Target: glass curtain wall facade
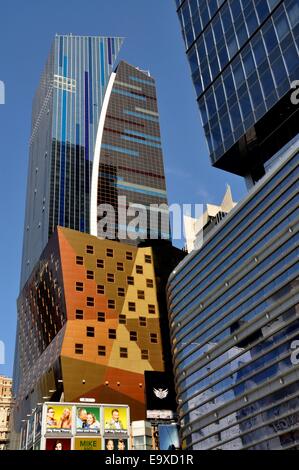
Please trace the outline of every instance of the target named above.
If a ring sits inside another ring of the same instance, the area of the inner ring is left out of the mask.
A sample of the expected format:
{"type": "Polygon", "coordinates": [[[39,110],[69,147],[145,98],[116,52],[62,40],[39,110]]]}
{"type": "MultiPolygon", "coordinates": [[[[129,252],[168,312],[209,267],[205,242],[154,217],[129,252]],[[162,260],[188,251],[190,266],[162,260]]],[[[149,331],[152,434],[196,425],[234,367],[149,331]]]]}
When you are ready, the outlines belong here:
{"type": "Polygon", "coordinates": [[[263,163],[298,133],[298,106],[292,106],[290,102],[291,83],[299,77],[298,49],[299,45],[299,0],[176,0],[177,10],[181,25],[204,130],[208,144],[211,161],[214,166],[243,176],[251,175],[254,181],[264,174],[263,163]]]}
{"type": "Polygon", "coordinates": [[[101,236],[104,222],[107,221],[106,232],[106,238],[117,239],[136,244],[139,239],[169,239],[168,209],[161,207],[160,214],[164,213],[160,220],[157,206],[167,203],[167,199],[158,111],[155,82],[149,74],[121,61],[115,72],[107,109],[103,118],[104,126],[100,148],[99,169],[95,168],[98,177],[97,200],[97,230],[92,234],[101,236]],[[140,204],[147,210],[145,224],[136,235],[134,227],[130,227],[130,222],[136,217],[134,209],[138,210],[140,204]],[[110,204],[114,209],[115,217],[108,221],[104,214],[105,204],[110,204]],[[132,209],[127,218],[123,218],[130,205],[132,209]]]}
{"type": "Polygon", "coordinates": [[[115,65],[115,61],[122,44],[122,38],[111,38],[64,35],[56,35],[33,102],[32,127],[30,142],[23,250],[21,281],[21,287],[25,283],[49,238],[58,225],[89,233],[90,227],[90,199],[92,166],[98,125],[108,81],[115,65]]]}
{"type": "Polygon", "coordinates": [[[168,287],[168,299],[176,385],[184,446],[189,449],[272,449],[299,448],[299,366],[292,358],[293,348],[299,338],[299,292],[298,233],[299,225],[298,190],[299,137],[262,180],[256,184],[246,198],[231,211],[207,236],[201,249],[190,254],[181,262],[170,277],[168,287]]]}

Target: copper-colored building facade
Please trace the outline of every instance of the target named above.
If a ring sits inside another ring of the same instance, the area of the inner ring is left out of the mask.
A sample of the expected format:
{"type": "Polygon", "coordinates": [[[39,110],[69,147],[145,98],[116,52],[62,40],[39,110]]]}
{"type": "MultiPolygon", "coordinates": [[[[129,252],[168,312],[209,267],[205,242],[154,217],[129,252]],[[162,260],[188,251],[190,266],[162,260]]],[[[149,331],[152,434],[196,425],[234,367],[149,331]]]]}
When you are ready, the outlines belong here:
{"type": "Polygon", "coordinates": [[[157,246],[138,247],[109,240],[104,240],[69,229],[59,227],[52,237],[24,288],[18,302],[18,312],[20,324],[20,383],[14,416],[14,448],[19,446],[17,442],[22,420],[40,403],[46,400],[57,401],[78,401],[82,398],[94,398],[96,402],[126,404],[131,407],[131,420],[145,419],[144,371],[158,371],[171,370],[165,298],[165,287],[168,275],[182,257],[181,251],[171,246],[169,242],[157,242],[157,246]]]}

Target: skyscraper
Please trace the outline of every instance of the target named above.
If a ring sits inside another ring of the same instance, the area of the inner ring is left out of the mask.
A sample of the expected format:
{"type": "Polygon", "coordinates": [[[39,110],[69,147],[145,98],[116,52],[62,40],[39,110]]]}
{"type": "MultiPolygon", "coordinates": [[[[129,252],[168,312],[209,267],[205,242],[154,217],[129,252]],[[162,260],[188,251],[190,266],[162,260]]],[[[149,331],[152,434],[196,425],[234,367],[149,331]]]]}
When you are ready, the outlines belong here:
{"type": "MultiPolygon", "coordinates": [[[[99,38],[68,36],[56,36],[34,103],[27,195],[21,285],[18,301],[18,317],[14,373],[14,394],[16,402],[12,422],[12,448],[19,448],[21,436],[25,436],[28,418],[33,419],[32,410],[45,400],[77,401],[81,398],[130,405],[132,419],[145,419],[145,371],[166,372],[170,377],[172,370],[165,288],[169,273],[183,257],[182,252],[171,245],[169,238],[168,210],[155,83],[150,74],[122,61],[116,66],[115,59],[122,42],[120,38],[99,38]],[[134,224],[136,213],[143,212],[143,223],[134,224]]],[[[25,439],[21,448],[32,448],[32,442],[25,439]]]]}
{"type": "Polygon", "coordinates": [[[261,450],[298,449],[299,371],[296,350],[299,335],[298,310],[298,164],[299,146],[298,109],[291,100],[291,84],[298,74],[299,0],[250,0],[202,1],[185,0],[176,2],[183,29],[192,75],[213,166],[247,177],[252,187],[247,196],[210,230],[204,234],[202,246],[188,255],[171,274],[168,285],[168,296],[175,378],[184,447],[191,449],[250,449],[261,450]]]}
{"type": "Polygon", "coordinates": [[[30,274],[50,236],[58,225],[89,233],[90,229],[90,211],[91,185],[94,155],[97,132],[107,86],[119,51],[123,40],[119,38],[90,37],[67,35],[56,35],[33,102],[26,201],[21,280],[21,288],[30,274]]]}
{"type": "Polygon", "coordinates": [[[181,25],[199,108],[213,166],[249,178],[255,182],[264,174],[264,163],[297,134],[299,129],[298,106],[294,106],[290,101],[291,87],[293,81],[298,79],[299,73],[298,51],[299,43],[299,0],[176,0],[177,10],[181,25]]]}

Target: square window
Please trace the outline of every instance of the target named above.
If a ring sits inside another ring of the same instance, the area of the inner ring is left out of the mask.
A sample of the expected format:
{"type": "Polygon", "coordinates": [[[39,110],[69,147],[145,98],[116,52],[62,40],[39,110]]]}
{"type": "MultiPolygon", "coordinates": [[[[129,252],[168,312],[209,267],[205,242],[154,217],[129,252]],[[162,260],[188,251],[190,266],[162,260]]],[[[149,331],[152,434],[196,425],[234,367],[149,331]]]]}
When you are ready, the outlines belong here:
{"type": "Polygon", "coordinates": [[[149,304],[148,307],[148,313],[151,314],[155,314],[156,312],[155,305],[149,304]]]}
{"type": "Polygon", "coordinates": [[[84,318],[84,314],[83,310],[79,309],[76,309],[76,319],[82,319],[84,318]]]}
{"type": "Polygon", "coordinates": [[[97,294],[105,294],[105,286],[103,285],[97,285],[97,294]]]}
{"type": "Polygon", "coordinates": [[[156,333],[150,333],[150,342],[153,343],[157,344],[158,342],[158,337],[156,333]]]}
{"type": "Polygon", "coordinates": [[[92,297],[87,297],[87,306],[89,307],[93,307],[94,305],[94,298],[92,297]]]}
{"type": "Polygon", "coordinates": [[[134,277],[133,276],[129,276],[128,275],[127,280],[128,285],[134,285],[134,277]]]}
{"type": "Polygon", "coordinates": [[[104,260],[100,259],[97,259],[97,268],[104,268],[104,260]]]}
{"type": "Polygon", "coordinates": [[[145,299],[145,294],[143,290],[138,290],[137,293],[138,299],[145,299]]]}
{"type": "Polygon", "coordinates": [[[76,291],[81,292],[84,290],[84,286],[83,282],[76,282],[76,291]]]}
{"type": "Polygon", "coordinates": [[[139,317],[139,325],[141,326],[145,326],[147,325],[147,321],[146,317],[139,317]]]}
{"type": "Polygon", "coordinates": [[[89,325],[86,329],[86,333],[87,337],[93,337],[95,336],[95,332],[94,327],[89,327],[89,325]]]}
{"type": "Polygon", "coordinates": [[[136,310],[136,306],[135,302],[128,302],[128,310],[131,312],[135,312],[136,310]]]}
{"type": "Polygon", "coordinates": [[[75,354],[83,354],[83,344],[76,343],[75,346],[75,354]]]}
{"type": "Polygon", "coordinates": [[[91,245],[87,245],[86,248],[86,253],[90,254],[94,254],[94,247],[91,245]]]}
{"type": "Polygon", "coordinates": [[[106,317],[105,312],[98,312],[97,314],[97,318],[98,322],[105,322],[106,317]]]}
{"type": "Polygon", "coordinates": [[[87,270],[87,271],[86,275],[87,279],[93,280],[94,278],[94,272],[90,270],[87,270]]]}
{"type": "Polygon", "coordinates": [[[84,261],[82,256],[76,256],[76,264],[79,265],[83,265],[84,261]]]}
{"type": "Polygon", "coordinates": [[[108,332],[108,338],[111,339],[116,339],[116,329],[109,329],[108,332]]]}
{"type": "Polygon", "coordinates": [[[106,346],[99,345],[98,348],[98,355],[101,356],[106,356],[106,346]]]}
{"type": "Polygon", "coordinates": [[[146,286],[149,288],[153,288],[154,286],[153,280],[151,279],[147,279],[146,282],[146,286]]]}
{"type": "Polygon", "coordinates": [[[122,324],[126,324],[126,315],[122,314],[120,314],[119,317],[119,323],[122,324]]]}
{"type": "Polygon", "coordinates": [[[108,257],[113,257],[114,256],[113,249],[109,249],[109,247],[106,251],[107,258],[108,257]]]}
{"type": "Polygon", "coordinates": [[[149,351],[145,349],[141,350],[141,359],[146,360],[150,359],[149,358],[149,351]]]}
{"type": "Polygon", "coordinates": [[[126,252],[126,259],[129,260],[133,260],[133,253],[131,252],[126,252]]]}
{"type": "Polygon", "coordinates": [[[108,308],[111,309],[115,309],[115,300],[113,299],[108,299],[108,308]]]}
{"type": "Polygon", "coordinates": [[[114,283],[115,279],[115,277],[113,273],[107,273],[107,281],[113,283],[114,283]]]}
{"type": "Polygon", "coordinates": [[[117,270],[120,271],[124,271],[124,266],[122,262],[117,262],[117,270]]]}
{"type": "Polygon", "coordinates": [[[128,358],[128,349],[123,347],[120,347],[120,357],[123,358],[128,358]]]}
{"type": "Polygon", "coordinates": [[[145,255],[145,263],[152,263],[152,259],[151,255],[145,255]]]}
{"type": "Polygon", "coordinates": [[[137,332],[135,331],[130,331],[130,341],[137,341],[137,332]]]}
{"type": "Polygon", "coordinates": [[[139,274],[143,274],[143,266],[139,265],[136,265],[136,273],[139,274]]]}

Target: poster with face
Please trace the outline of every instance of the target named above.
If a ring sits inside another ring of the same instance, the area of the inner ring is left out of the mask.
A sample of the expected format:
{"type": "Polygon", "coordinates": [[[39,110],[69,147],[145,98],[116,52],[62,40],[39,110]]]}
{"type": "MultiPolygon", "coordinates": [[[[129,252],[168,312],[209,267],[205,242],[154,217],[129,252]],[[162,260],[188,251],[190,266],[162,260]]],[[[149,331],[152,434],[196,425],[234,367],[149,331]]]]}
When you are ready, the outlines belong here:
{"type": "Polygon", "coordinates": [[[126,439],[112,439],[106,438],[104,442],[105,445],[104,446],[103,450],[110,451],[123,451],[128,450],[128,440],[126,439]]]}
{"type": "Polygon", "coordinates": [[[46,442],[46,450],[63,451],[71,450],[71,439],[47,439],[46,442]]]}
{"type": "Polygon", "coordinates": [[[85,434],[100,434],[101,430],[101,424],[100,407],[76,407],[76,434],[84,433],[85,434]]]}
{"type": "Polygon", "coordinates": [[[72,407],[63,405],[48,405],[46,415],[46,433],[71,433],[72,423],[72,407]]]}
{"type": "Polygon", "coordinates": [[[128,428],[128,408],[124,407],[104,407],[104,425],[105,433],[109,433],[114,434],[118,433],[121,434],[127,434],[128,428]]]}

